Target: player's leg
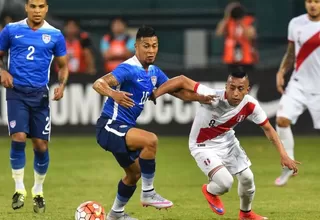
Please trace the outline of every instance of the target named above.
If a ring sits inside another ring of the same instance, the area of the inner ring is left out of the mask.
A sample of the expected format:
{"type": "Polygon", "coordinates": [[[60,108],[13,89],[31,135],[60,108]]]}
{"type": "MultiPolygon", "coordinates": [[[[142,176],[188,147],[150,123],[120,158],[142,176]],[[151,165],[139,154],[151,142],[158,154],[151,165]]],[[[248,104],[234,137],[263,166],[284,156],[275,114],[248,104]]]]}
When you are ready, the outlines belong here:
{"type": "Polygon", "coordinates": [[[45,212],[45,208],[46,206],[43,191],[43,186],[46,176],[49,165],[49,159],[48,142],[50,138],[51,126],[50,114],[50,110],[48,106],[42,107],[32,108],[30,122],[30,135],[32,139],[34,155],[34,184],[31,191],[33,199],[33,210],[37,213],[41,213],[45,212]]]}
{"type": "MultiPolygon", "coordinates": [[[[128,167],[124,168],[126,175],[123,179],[119,181],[117,194],[111,209],[107,216],[107,220],[121,219],[136,220],[136,219],[129,216],[124,211],[125,206],[128,202],[134,193],[136,189],[136,184],[140,178],[141,172],[140,174],[139,160],[137,159],[136,158],[135,162],[128,167]]],[[[119,157],[115,157],[119,160],[121,158],[119,157]]],[[[123,162],[124,158],[122,158],[123,162]]]]}
{"type": "MultiPolygon", "coordinates": [[[[301,90],[297,88],[293,85],[289,85],[285,93],[281,98],[278,111],[277,110],[276,124],[276,128],[277,132],[288,155],[292,159],[294,159],[294,139],[293,134],[291,128],[291,124],[295,124],[299,116],[302,114],[306,107],[305,104],[306,100],[305,95],[301,90]]],[[[286,167],[282,169],[282,174],[276,179],[275,183],[277,186],[281,186],[285,185],[294,172],[286,167]]]]}
{"type": "Polygon", "coordinates": [[[196,152],[192,152],[192,154],[197,163],[198,166],[204,173],[209,179],[209,183],[202,186],[202,191],[212,211],[219,215],[223,215],[225,213],[224,206],[219,196],[220,196],[226,193],[231,189],[233,182],[233,177],[222,163],[222,162],[212,149],[206,149],[208,150],[203,150],[196,152]]]}
{"type": "Polygon", "coordinates": [[[239,220],[246,220],[248,219],[253,220],[257,220],[268,219],[254,213],[251,209],[251,204],[253,200],[255,192],[255,186],[254,181],[253,174],[250,168],[251,162],[244,150],[241,146],[239,142],[235,142],[229,149],[227,155],[223,156],[223,162],[231,174],[236,176],[238,180],[238,192],[240,199],[240,205],[239,220]]]}
{"type": "Polygon", "coordinates": [[[320,132],[320,94],[310,94],[309,93],[308,98],[309,96],[307,106],[310,113],[313,121],[314,129],[318,129],[320,132]]]}
{"type": "Polygon", "coordinates": [[[238,180],[238,194],[240,198],[240,208],[239,219],[242,220],[248,220],[246,219],[255,220],[261,220],[266,219],[268,218],[258,215],[252,211],[252,202],[254,198],[255,192],[255,188],[254,177],[252,172],[250,168],[249,167],[239,173],[235,174],[238,180]]]}
{"type": "Polygon", "coordinates": [[[125,206],[133,194],[136,188],[136,184],[140,177],[141,173],[140,171],[138,158],[140,151],[129,151],[127,147],[125,138],[126,134],[131,127],[126,125],[117,123],[101,116],[98,120],[96,127],[97,135],[97,141],[102,148],[112,153],[121,167],[125,170],[126,176],[119,181],[118,185],[117,194],[112,207],[110,211],[107,216],[107,220],[120,220],[124,219],[131,220],[137,220],[127,215],[124,211],[125,206]]]}
{"type": "Polygon", "coordinates": [[[157,193],[154,188],[154,181],[156,164],[155,160],[156,156],[158,142],[158,138],[155,134],[141,129],[135,128],[131,128],[128,132],[126,136],[126,142],[128,149],[134,151],[141,150],[139,157],[139,163],[141,171],[142,187],[141,197],[141,201],[142,205],[147,206],[152,206],[159,209],[164,208],[170,208],[173,204],[172,202],[164,198],[157,193]]]}
{"type": "Polygon", "coordinates": [[[12,176],[15,182],[15,192],[12,198],[12,209],[18,209],[24,206],[24,201],[27,194],[25,189],[24,182],[24,169],[26,161],[25,151],[26,143],[27,133],[29,133],[29,112],[27,107],[22,101],[18,100],[7,100],[8,125],[9,133],[11,137],[11,141],[10,160],[12,171],[12,176]]]}

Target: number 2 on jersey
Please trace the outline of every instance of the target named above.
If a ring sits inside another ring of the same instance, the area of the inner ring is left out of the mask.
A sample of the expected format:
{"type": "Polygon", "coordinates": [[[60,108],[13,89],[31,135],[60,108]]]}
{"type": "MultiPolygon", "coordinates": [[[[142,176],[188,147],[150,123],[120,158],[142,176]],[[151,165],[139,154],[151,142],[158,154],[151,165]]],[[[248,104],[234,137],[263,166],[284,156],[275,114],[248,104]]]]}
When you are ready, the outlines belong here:
{"type": "Polygon", "coordinates": [[[147,92],[143,91],[143,94],[140,102],[139,105],[142,105],[148,100],[149,92],[147,92]]]}
{"type": "Polygon", "coordinates": [[[26,57],[27,60],[34,60],[34,56],[33,55],[35,51],[35,47],[33,46],[29,46],[28,49],[28,51],[30,51],[26,57]]]}

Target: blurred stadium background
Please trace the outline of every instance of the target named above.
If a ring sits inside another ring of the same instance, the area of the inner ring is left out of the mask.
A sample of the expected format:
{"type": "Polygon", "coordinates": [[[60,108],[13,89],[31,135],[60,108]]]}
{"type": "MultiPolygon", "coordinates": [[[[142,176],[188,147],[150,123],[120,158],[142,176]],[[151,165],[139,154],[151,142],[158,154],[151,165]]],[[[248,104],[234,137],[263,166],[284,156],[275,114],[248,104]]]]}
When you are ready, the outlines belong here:
{"type": "MultiPolygon", "coordinates": [[[[222,63],[224,39],[213,35],[217,24],[223,18],[225,7],[232,1],[222,0],[48,0],[49,6],[48,22],[63,30],[66,20],[77,20],[81,29],[89,34],[92,42],[92,49],[95,60],[96,74],[72,74],[63,100],[51,103],[52,121],[51,165],[45,187],[48,210],[47,215],[37,216],[31,213],[31,199],[23,210],[14,212],[10,207],[13,182],[10,178],[9,155],[9,140],[7,133],[5,90],[0,88],[0,136],[0,165],[3,169],[0,178],[0,219],[73,219],[73,212],[80,203],[86,200],[99,200],[108,210],[112,204],[116,185],[122,173],[111,156],[101,151],[95,142],[94,124],[100,113],[104,98],[97,95],[91,88],[92,82],[105,73],[99,46],[102,36],[109,32],[110,23],[114,17],[122,17],[128,23],[128,33],[134,34],[137,28],[144,24],[153,26],[158,34],[160,42],[158,57],[156,63],[171,77],[179,74],[183,74],[214,87],[223,87],[228,73],[227,67],[222,63]]],[[[187,138],[198,103],[185,103],[169,96],[163,96],[155,107],[152,103],[147,103],[145,110],[139,119],[139,127],[152,131],[160,136],[158,170],[156,184],[160,192],[174,201],[176,206],[171,211],[159,213],[149,209],[145,211],[138,205],[139,189],[128,207],[128,211],[136,214],[139,219],[202,219],[221,219],[210,212],[201,194],[200,185],[207,181],[189,154],[187,147],[187,138]]],[[[313,127],[310,115],[306,111],[293,128],[294,134],[308,136],[296,138],[297,159],[302,161],[301,174],[292,180],[286,188],[275,188],[272,184],[280,169],[277,153],[263,136],[262,130],[247,121],[235,129],[253,163],[253,170],[256,176],[257,194],[254,207],[256,211],[273,219],[320,219],[319,208],[320,200],[317,195],[319,191],[319,174],[317,156],[320,152],[319,145],[320,139],[313,127]]],[[[273,123],[280,96],[276,90],[276,73],[287,46],[287,27],[291,18],[305,12],[303,0],[242,0],[241,2],[256,19],[256,26],[258,35],[257,46],[259,53],[259,61],[250,73],[252,88],[251,94],[258,99],[273,123]]],[[[9,16],[14,20],[24,19],[24,0],[0,0],[0,20],[9,16]]],[[[238,207],[236,185],[233,190],[224,197],[228,214],[223,219],[236,219],[238,207]]],[[[26,179],[27,186],[31,186],[33,180],[32,171],[32,153],[29,143],[26,179]]],[[[53,67],[51,82],[54,87],[57,78],[53,67]]]]}

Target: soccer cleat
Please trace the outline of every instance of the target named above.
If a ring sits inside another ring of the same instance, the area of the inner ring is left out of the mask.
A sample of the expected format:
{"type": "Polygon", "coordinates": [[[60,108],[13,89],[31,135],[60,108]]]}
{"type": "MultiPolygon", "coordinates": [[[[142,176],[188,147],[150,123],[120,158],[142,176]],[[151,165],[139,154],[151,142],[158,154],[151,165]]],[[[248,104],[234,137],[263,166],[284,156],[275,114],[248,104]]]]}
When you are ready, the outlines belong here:
{"type": "Polygon", "coordinates": [[[212,210],[214,212],[219,215],[224,215],[225,213],[224,205],[223,204],[219,197],[220,196],[213,195],[207,191],[207,184],[204,184],[202,187],[202,191],[205,197],[209,204],[209,206],[212,210]]]}
{"type": "Polygon", "coordinates": [[[173,206],[173,203],[170,201],[164,198],[154,191],[150,192],[147,192],[149,193],[143,192],[141,194],[141,204],[145,207],[151,206],[156,208],[157,209],[161,209],[165,208],[165,209],[169,208],[173,206]]]}
{"type": "Polygon", "coordinates": [[[129,215],[123,212],[119,212],[119,213],[112,210],[108,213],[108,214],[106,218],[106,220],[138,220],[138,219],[130,217],[129,215]]]}
{"type": "Polygon", "coordinates": [[[285,167],[282,171],[282,172],[281,176],[276,179],[275,181],[275,185],[278,186],[283,186],[287,183],[289,179],[293,174],[293,170],[288,169],[290,168],[285,167]]]}
{"type": "Polygon", "coordinates": [[[24,206],[24,202],[26,195],[27,194],[25,190],[17,190],[14,194],[12,198],[12,207],[14,210],[22,208],[24,206]]]}
{"type": "Polygon", "coordinates": [[[34,196],[33,197],[33,209],[35,213],[44,213],[45,211],[46,206],[45,204],[45,200],[43,196],[43,194],[39,194],[34,196]]]}
{"type": "Polygon", "coordinates": [[[239,215],[239,220],[266,220],[269,218],[265,217],[258,215],[252,211],[248,212],[244,212],[240,210],[239,215]]]}

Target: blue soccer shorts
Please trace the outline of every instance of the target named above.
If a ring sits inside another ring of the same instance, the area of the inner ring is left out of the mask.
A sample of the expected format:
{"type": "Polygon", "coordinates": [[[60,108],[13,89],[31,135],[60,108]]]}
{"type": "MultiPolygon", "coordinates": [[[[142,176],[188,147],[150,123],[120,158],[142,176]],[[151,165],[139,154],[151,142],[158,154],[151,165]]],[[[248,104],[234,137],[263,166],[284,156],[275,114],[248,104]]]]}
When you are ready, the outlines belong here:
{"type": "Polygon", "coordinates": [[[134,151],[130,151],[127,146],[125,138],[128,131],[132,126],[112,120],[112,119],[102,116],[98,120],[96,126],[96,133],[97,143],[104,149],[112,153],[121,167],[126,168],[133,164],[140,154],[140,150],[134,151]]]}
{"type": "MultiPolygon", "coordinates": [[[[49,100],[47,91],[40,91],[35,94],[30,94],[24,99],[22,99],[19,93],[19,99],[7,99],[8,128],[10,135],[20,132],[26,133],[28,138],[37,138],[48,141],[50,139],[51,127],[51,120],[50,115],[49,100]]],[[[17,93],[16,91],[13,93],[17,93]]],[[[12,91],[9,92],[12,93],[12,91]]]]}

